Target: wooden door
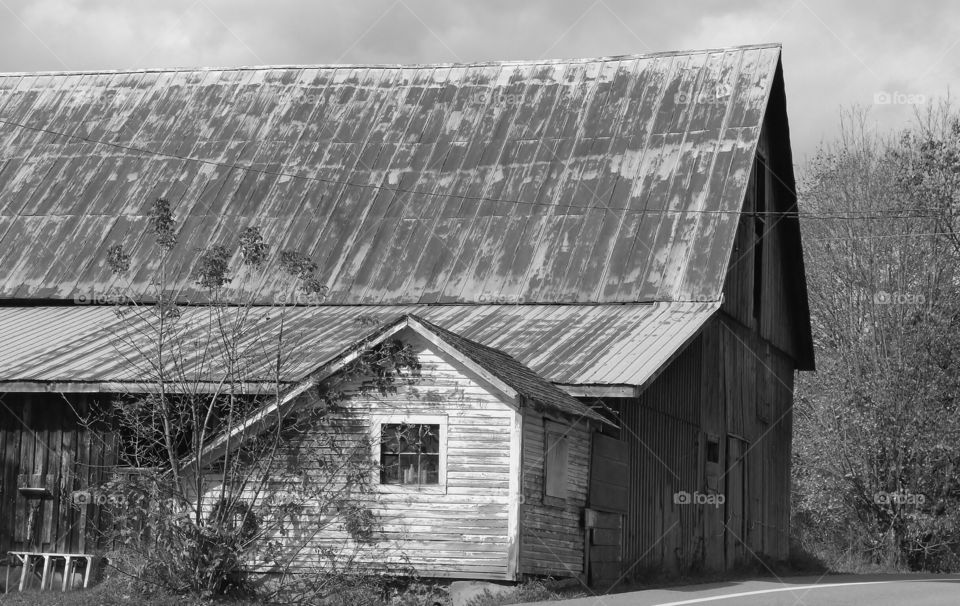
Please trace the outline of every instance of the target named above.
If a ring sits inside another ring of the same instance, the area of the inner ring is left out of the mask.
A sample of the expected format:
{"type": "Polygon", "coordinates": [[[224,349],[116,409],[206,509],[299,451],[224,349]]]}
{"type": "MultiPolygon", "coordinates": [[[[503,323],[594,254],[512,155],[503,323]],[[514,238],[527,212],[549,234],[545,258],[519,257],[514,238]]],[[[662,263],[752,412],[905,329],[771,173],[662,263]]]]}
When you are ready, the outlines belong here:
{"type": "Polygon", "coordinates": [[[623,515],[628,511],[629,451],[627,442],[596,432],[593,435],[592,445],[589,498],[585,519],[586,534],[585,541],[585,570],[589,583],[593,586],[607,586],[619,580],[622,565],[623,515]]]}

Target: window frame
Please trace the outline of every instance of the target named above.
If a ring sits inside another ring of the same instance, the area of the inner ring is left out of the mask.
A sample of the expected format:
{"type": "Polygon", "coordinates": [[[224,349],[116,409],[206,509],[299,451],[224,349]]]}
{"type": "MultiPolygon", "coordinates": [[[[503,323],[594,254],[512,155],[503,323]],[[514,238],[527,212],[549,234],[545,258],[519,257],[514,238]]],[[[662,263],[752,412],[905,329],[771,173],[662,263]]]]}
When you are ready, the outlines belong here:
{"type": "Polygon", "coordinates": [[[447,493],[448,415],[426,414],[371,414],[371,429],[372,455],[377,467],[374,484],[380,493],[406,494],[412,493],[445,494],[447,493]],[[382,459],[381,444],[383,426],[394,424],[423,425],[438,425],[438,484],[381,484],[381,464],[382,459]]]}

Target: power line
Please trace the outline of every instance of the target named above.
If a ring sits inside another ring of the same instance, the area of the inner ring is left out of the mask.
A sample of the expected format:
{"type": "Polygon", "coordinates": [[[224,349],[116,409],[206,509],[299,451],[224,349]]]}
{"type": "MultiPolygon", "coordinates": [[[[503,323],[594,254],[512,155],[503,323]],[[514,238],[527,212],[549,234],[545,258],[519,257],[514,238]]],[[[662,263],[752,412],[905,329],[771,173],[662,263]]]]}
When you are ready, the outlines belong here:
{"type": "Polygon", "coordinates": [[[903,233],[893,234],[871,235],[856,235],[846,236],[824,237],[811,237],[804,234],[803,241],[812,241],[817,242],[821,241],[844,240],[864,240],[890,238],[930,237],[935,236],[950,236],[952,237],[957,235],[950,232],[930,232],[926,233],[903,233]]]}
{"type": "MultiPolygon", "coordinates": [[[[866,214],[868,211],[861,211],[865,214],[856,214],[857,211],[847,211],[843,213],[828,213],[822,214],[806,213],[801,211],[798,217],[802,220],[809,219],[829,219],[852,220],[860,220],[864,219],[871,220],[900,219],[931,219],[938,218],[940,215],[928,214],[909,213],[893,214],[878,214],[876,210],[871,214],[866,214]]],[[[796,217],[797,213],[774,213],[767,214],[790,214],[796,217]]],[[[749,215],[752,213],[743,213],[749,215]]]]}
{"type": "Polygon", "coordinates": [[[256,168],[252,166],[221,162],[116,143],[0,119],[0,123],[17,128],[59,136],[140,154],[161,157],[272,176],[285,177],[329,184],[387,191],[396,193],[448,198],[473,201],[547,207],[555,209],[575,209],[587,211],[620,211],[626,213],[640,214],[733,215],[787,217],[804,219],[873,220],[931,218],[937,216],[912,213],[900,214],[879,214],[875,211],[847,211],[843,213],[816,214],[792,211],[785,212],[769,211],[758,213],[722,210],[656,209],[635,209],[623,207],[566,205],[560,206],[551,203],[437,192],[433,192],[327,178],[256,168]]]}

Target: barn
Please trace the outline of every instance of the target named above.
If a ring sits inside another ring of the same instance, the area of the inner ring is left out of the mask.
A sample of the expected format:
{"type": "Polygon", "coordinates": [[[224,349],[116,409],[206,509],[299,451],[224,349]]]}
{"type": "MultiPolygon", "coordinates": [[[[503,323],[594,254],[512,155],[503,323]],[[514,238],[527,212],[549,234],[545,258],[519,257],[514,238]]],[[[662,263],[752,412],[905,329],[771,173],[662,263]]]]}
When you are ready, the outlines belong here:
{"type": "Polygon", "coordinates": [[[163,266],[177,300],[200,309],[211,295],[195,282],[196,251],[227,243],[253,225],[273,244],[265,272],[238,268],[221,295],[268,318],[279,305],[298,339],[298,362],[284,379],[292,389],[358,344],[388,333],[417,347],[443,383],[474,390],[470,407],[440,397],[384,416],[366,401],[368,427],[417,426],[439,431],[447,445],[424,476],[429,499],[399,498],[389,512],[403,533],[409,558],[425,576],[514,579],[533,574],[576,576],[605,584],[653,570],[727,570],[754,558],[788,557],[791,415],[794,372],[815,368],[779,45],[756,46],[580,60],[435,65],[305,66],[224,69],[0,74],[0,510],[0,551],[95,554],[102,506],[71,503],[71,494],[108,478],[117,462],[115,436],[86,431],[77,419],[91,404],[145,389],[143,379],[118,351],[116,302],[151,305],[162,253],[153,236],[147,208],[159,197],[171,202],[180,246],[163,266]],[[322,297],[292,289],[277,277],[278,250],[299,250],[314,260],[322,297]],[[118,244],[129,253],[133,273],[120,280],[107,265],[108,249],[118,244]],[[482,450],[490,461],[457,460],[456,445],[482,450]],[[466,412],[490,415],[483,436],[466,412]],[[470,447],[470,436],[499,443],[470,447]]]}

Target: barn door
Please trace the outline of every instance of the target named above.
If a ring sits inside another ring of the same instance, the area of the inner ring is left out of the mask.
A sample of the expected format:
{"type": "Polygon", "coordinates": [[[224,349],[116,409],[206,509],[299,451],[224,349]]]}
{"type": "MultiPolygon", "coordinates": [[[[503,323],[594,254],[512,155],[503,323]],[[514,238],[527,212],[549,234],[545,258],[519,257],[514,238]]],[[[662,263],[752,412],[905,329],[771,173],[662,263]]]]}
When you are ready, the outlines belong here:
{"type": "Polygon", "coordinates": [[[731,569],[744,562],[747,554],[746,544],[747,538],[746,515],[746,483],[747,475],[745,455],[748,447],[747,442],[734,436],[727,436],[726,455],[727,467],[725,475],[725,540],[726,568],[731,569]]]}
{"type": "Polygon", "coordinates": [[[627,510],[629,468],[627,443],[597,432],[593,434],[588,509],[585,516],[586,535],[585,540],[585,570],[590,585],[603,586],[616,582],[621,575],[623,515],[627,510]]]}

